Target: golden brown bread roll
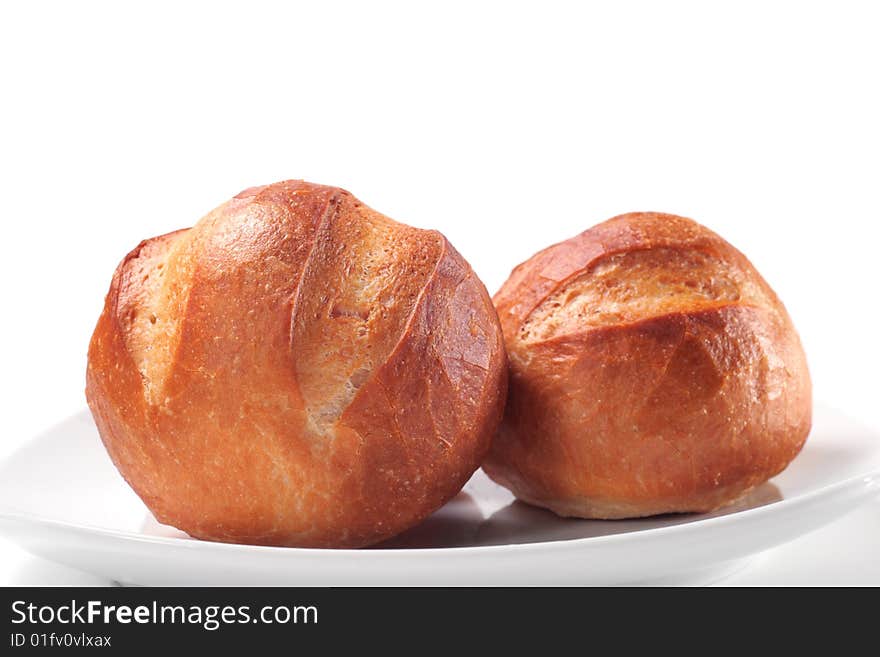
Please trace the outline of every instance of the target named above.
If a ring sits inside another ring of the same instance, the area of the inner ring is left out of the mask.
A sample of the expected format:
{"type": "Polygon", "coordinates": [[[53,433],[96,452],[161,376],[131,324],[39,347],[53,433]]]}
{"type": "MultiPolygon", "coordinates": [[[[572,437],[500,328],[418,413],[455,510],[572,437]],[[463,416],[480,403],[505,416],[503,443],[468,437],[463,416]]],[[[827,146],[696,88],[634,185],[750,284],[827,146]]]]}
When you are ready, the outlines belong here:
{"type": "Polygon", "coordinates": [[[483,459],[501,416],[506,388],[507,367],[501,331],[489,295],[470,267],[439,232],[414,229],[381,216],[341,189],[292,181],[246,190],[188,229],[141,242],[118,266],[89,348],[86,395],[102,438],[115,465],[160,521],[207,540],[295,546],[356,547],[384,540],[419,522],[457,493],[483,459]]]}
{"type": "Polygon", "coordinates": [[[501,427],[483,467],[489,476],[527,502],[548,508],[563,516],[613,519],[673,512],[706,511],[725,505],[784,469],[801,449],[811,425],[811,386],[805,357],[792,322],[776,295],[744,256],[716,234],[688,219],[666,214],[636,213],[615,217],[567,241],[549,247],[517,267],[494,298],[503,329],[511,367],[509,398],[501,427]]]}

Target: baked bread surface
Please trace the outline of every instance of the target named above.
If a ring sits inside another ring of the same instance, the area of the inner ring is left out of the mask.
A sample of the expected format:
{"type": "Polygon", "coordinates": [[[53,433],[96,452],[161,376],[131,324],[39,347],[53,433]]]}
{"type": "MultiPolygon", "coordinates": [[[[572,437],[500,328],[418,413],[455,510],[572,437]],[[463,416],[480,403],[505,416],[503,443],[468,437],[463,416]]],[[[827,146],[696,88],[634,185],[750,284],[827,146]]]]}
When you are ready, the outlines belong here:
{"type": "Polygon", "coordinates": [[[487,291],[466,262],[440,233],[412,228],[384,217],[342,190],[297,180],[246,190],[207,215],[193,227],[141,242],[118,266],[89,347],[86,395],[103,441],[115,465],[159,521],[180,528],[195,537],[219,541],[314,547],[360,547],[384,540],[416,524],[457,493],[483,459],[502,413],[508,370],[500,328],[487,291]]]}
{"type": "Polygon", "coordinates": [[[746,258],[722,238],[690,219],[660,213],[632,213],[613,218],[569,240],[547,248],[515,268],[494,299],[505,336],[511,370],[509,397],[502,425],[483,466],[488,475],[527,502],[549,508],[562,516],[612,519],[675,512],[708,511],[731,502],[785,468],[802,447],[811,425],[811,385],[803,349],[785,307],[746,258]]]}

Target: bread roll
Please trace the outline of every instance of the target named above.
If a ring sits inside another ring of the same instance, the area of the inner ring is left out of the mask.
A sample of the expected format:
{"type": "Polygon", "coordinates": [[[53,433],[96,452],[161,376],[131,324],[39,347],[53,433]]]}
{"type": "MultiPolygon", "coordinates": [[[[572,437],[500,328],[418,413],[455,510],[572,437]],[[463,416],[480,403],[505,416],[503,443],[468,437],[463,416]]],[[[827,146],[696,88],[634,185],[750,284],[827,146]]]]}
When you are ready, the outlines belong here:
{"type": "Polygon", "coordinates": [[[115,273],[89,349],[86,394],[100,434],[114,464],[158,519],[201,539],[271,545],[356,548],[384,540],[418,523],[456,494],[480,464],[500,420],[506,389],[507,364],[500,327],[488,293],[465,261],[440,233],[399,224],[372,210],[343,190],[295,180],[246,190],[199,221],[193,228],[146,240],[124,258],[115,273]]]}
{"type": "Polygon", "coordinates": [[[483,470],[523,501],[548,508],[562,516],[613,519],[677,512],[705,512],[727,504],[784,469],[802,447],[811,425],[811,385],[802,346],[784,306],[746,258],[718,235],[688,219],[666,214],[636,213],[615,217],[569,240],[547,248],[517,267],[495,297],[512,368],[507,410],[483,470]]]}

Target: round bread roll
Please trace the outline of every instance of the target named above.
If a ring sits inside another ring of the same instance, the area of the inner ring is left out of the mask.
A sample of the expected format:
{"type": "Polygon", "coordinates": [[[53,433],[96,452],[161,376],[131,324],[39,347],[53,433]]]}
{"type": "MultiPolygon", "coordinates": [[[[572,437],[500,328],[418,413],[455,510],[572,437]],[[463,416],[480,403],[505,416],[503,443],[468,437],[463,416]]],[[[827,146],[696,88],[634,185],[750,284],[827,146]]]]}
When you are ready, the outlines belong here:
{"type": "Polygon", "coordinates": [[[802,448],[811,426],[811,385],[802,346],[784,306],[746,258],[718,235],[688,219],[654,212],[621,215],[542,251],[516,268],[494,298],[505,336],[511,369],[509,397],[501,427],[483,467],[488,475],[524,501],[566,516],[608,519],[645,516],[671,512],[705,512],[727,504],[784,469],[802,448]]]}
{"type": "Polygon", "coordinates": [[[159,521],[199,538],[226,542],[315,547],[359,547],[382,541],[416,524],[455,495],[481,463],[500,420],[506,391],[507,364],[500,327],[488,293],[467,263],[439,232],[416,229],[393,221],[367,207],[343,190],[295,180],[247,190],[208,214],[192,228],[146,240],[124,258],[115,274],[89,348],[86,395],[101,436],[115,465],[159,521]]]}

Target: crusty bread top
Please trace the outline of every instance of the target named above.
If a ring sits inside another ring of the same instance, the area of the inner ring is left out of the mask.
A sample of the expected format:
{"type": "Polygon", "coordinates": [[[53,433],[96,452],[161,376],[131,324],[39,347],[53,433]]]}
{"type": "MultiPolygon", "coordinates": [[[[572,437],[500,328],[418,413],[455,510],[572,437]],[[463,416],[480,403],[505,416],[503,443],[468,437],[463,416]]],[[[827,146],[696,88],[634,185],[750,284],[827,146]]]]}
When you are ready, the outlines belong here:
{"type": "MultiPolygon", "coordinates": [[[[292,301],[291,348],[296,376],[309,419],[309,427],[321,434],[338,418],[368,374],[388,357],[404,330],[416,302],[444,249],[444,240],[439,233],[417,229],[392,220],[367,207],[342,190],[321,188],[335,193],[316,195],[327,205],[313,226],[298,283],[289,280],[284,287],[295,291],[292,301]]],[[[264,189],[271,196],[265,201],[276,204],[277,187],[248,189],[192,227],[144,242],[127,260],[121,271],[118,316],[127,347],[143,377],[145,396],[149,404],[162,405],[163,385],[175,360],[175,351],[182,334],[180,326],[194,281],[207,277],[216,280],[257,256],[270,262],[280,256],[272,251],[287,250],[284,243],[296,238],[289,231],[261,244],[263,253],[236,253],[228,231],[248,228],[222,225],[223,218],[233,213],[241,202],[259,202],[264,189]],[[227,239],[223,250],[206,248],[206,240],[227,239]]],[[[217,329],[218,339],[225,333],[217,329]]]]}
{"type": "Polygon", "coordinates": [[[513,342],[533,343],[603,327],[640,321],[674,312],[696,312],[735,303],[773,307],[778,301],[773,292],[745,257],[716,234],[693,221],[679,216],[657,213],[631,213],[616,217],[592,228],[571,239],[543,250],[516,268],[493,299],[508,336],[508,346],[513,342]]]}

